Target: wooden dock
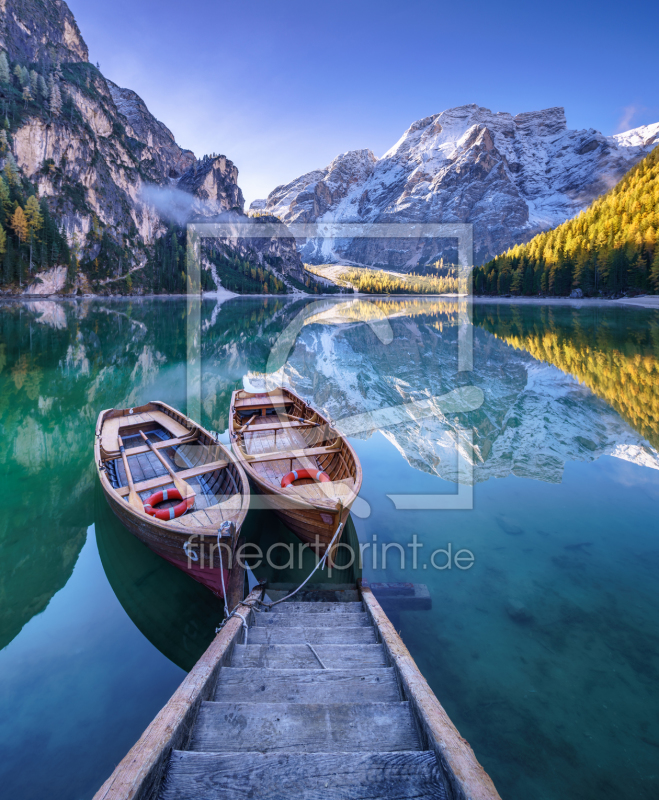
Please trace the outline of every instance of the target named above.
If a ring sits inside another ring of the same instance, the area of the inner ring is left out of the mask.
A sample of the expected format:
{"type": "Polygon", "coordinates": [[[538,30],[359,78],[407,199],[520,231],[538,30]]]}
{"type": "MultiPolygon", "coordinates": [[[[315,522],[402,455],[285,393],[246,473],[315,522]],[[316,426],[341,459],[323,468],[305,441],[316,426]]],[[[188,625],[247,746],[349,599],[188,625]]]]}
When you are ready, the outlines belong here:
{"type": "MultiPolygon", "coordinates": [[[[246,613],[250,623],[246,641],[242,620],[231,618],[167,704],[96,795],[94,800],[248,800],[386,800],[500,800],[496,789],[430,689],[369,587],[364,585],[331,594],[332,603],[320,592],[321,600],[287,601],[266,612],[246,613]]],[[[245,601],[252,605],[264,590],[257,587],[245,601]]]]}

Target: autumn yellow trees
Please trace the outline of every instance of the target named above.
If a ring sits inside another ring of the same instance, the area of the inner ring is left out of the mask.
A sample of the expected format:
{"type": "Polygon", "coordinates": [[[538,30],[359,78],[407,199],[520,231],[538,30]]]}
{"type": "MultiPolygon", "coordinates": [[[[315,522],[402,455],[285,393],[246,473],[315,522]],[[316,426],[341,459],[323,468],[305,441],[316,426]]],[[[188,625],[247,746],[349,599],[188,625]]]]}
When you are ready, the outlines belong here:
{"type": "Polygon", "coordinates": [[[628,292],[659,292],[659,248],[656,243],[659,227],[659,147],[657,147],[610,191],[595,200],[586,211],[550,231],[538,235],[526,244],[517,245],[474,272],[474,290],[479,294],[567,295],[577,287],[588,295],[628,292]]]}
{"type": "Polygon", "coordinates": [[[359,292],[381,294],[450,294],[465,293],[467,289],[466,280],[456,276],[442,276],[406,274],[397,275],[383,270],[359,268],[361,269],[352,269],[341,275],[341,279],[353,285],[359,292]]]}

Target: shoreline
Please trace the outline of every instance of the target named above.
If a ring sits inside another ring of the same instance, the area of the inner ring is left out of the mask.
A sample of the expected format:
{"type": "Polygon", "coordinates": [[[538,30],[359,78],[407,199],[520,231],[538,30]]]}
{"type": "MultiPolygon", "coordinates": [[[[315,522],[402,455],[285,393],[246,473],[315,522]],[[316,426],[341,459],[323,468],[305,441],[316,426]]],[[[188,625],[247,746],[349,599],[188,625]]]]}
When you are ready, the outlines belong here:
{"type": "MultiPolygon", "coordinates": [[[[255,298],[284,299],[298,300],[305,299],[333,299],[343,302],[359,299],[431,299],[462,300],[476,304],[527,305],[566,305],[578,308],[585,306],[603,306],[614,304],[626,306],[659,310],[659,295],[641,295],[634,297],[608,298],[530,297],[504,297],[480,295],[452,294],[385,294],[367,293],[339,294],[335,293],[307,294],[299,292],[291,292],[283,294],[238,294],[226,292],[219,295],[212,293],[204,293],[199,299],[223,303],[237,299],[255,298]]],[[[96,300],[109,301],[167,300],[190,298],[189,294],[161,294],[107,295],[88,294],[75,296],[55,294],[46,295],[24,294],[22,295],[0,295],[0,304],[53,301],[58,302],[79,302],[96,300]]]]}

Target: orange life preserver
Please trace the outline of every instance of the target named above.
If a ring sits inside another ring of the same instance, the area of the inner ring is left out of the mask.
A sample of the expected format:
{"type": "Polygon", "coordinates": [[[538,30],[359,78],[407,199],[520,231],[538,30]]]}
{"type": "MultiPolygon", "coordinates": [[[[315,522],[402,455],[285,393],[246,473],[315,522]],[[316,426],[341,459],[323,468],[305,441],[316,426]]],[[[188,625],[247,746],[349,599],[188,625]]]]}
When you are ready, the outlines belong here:
{"type": "Polygon", "coordinates": [[[161,520],[170,520],[180,517],[190,508],[194,505],[194,495],[185,499],[177,489],[166,489],[151,495],[144,504],[144,512],[161,520]],[[152,507],[167,500],[180,500],[183,501],[176,506],[159,510],[152,507]]]}
{"type": "Polygon", "coordinates": [[[303,469],[305,470],[294,470],[283,477],[281,481],[281,487],[286,488],[295,481],[299,479],[308,478],[320,482],[330,482],[331,480],[327,474],[321,470],[315,471],[303,469]]]}

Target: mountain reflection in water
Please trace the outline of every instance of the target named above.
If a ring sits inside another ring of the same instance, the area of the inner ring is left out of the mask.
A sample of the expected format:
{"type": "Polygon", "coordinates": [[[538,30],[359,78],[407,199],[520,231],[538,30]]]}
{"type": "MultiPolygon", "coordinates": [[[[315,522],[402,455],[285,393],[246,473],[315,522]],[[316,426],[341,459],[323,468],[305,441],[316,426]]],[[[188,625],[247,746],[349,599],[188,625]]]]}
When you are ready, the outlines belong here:
{"type": "MultiPolygon", "coordinates": [[[[469,312],[466,301],[378,300],[342,303],[309,316],[279,378],[339,421],[370,411],[439,397],[466,385],[483,390],[484,404],[476,410],[447,416],[440,412],[417,420],[412,412],[407,422],[388,429],[385,434],[412,466],[454,482],[479,482],[512,474],[550,482],[560,482],[567,461],[592,461],[605,454],[659,469],[659,457],[655,448],[659,421],[657,312],[643,313],[647,327],[639,321],[638,309],[584,309],[474,305],[473,370],[460,371],[458,339],[460,325],[469,312]],[[370,324],[375,319],[385,319],[391,330],[386,338],[370,324]]],[[[250,386],[258,386],[264,375],[253,373],[246,378],[250,386]]],[[[371,430],[360,435],[368,439],[371,430]]]]}

